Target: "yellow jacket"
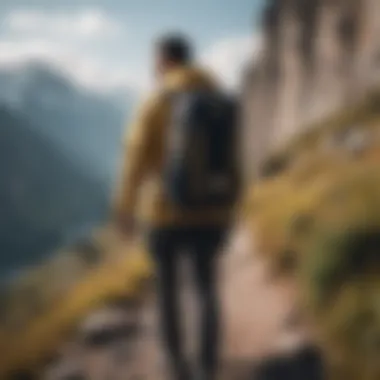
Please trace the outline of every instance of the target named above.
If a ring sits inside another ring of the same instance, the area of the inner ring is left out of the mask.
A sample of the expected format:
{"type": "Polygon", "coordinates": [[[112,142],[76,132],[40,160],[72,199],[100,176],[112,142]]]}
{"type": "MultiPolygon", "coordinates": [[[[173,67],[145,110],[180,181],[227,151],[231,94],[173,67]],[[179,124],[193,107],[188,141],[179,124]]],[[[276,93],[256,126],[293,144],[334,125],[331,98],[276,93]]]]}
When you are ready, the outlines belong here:
{"type": "Polygon", "coordinates": [[[178,209],[173,205],[165,192],[162,182],[162,175],[164,159],[164,148],[166,140],[170,114],[170,106],[166,91],[187,90],[195,88],[217,88],[215,81],[206,73],[199,69],[191,67],[182,67],[171,71],[164,79],[163,86],[146,101],[142,105],[138,111],[134,121],[129,128],[126,143],[123,165],[122,177],[118,191],[116,205],[116,212],[120,215],[126,214],[133,215],[150,226],[191,225],[198,225],[223,224],[228,223],[232,213],[232,208],[226,209],[216,209],[212,211],[190,211],[184,212],[178,209]]]}

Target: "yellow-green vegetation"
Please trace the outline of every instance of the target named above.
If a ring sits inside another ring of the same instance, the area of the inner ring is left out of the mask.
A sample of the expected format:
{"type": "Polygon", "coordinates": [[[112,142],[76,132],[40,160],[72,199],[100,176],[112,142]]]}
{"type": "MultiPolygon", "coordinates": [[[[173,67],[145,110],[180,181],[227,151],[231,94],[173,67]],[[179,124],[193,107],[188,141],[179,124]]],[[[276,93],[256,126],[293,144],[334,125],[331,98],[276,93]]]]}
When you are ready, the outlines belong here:
{"type": "Polygon", "coordinates": [[[305,156],[309,157],[320,154],[325,151],[334,151],[347,157],[345,150],[347,141],[346,135],[353,131],[362,131],[367,144],[366,150],[370,149],[373,144],[377,145],[380,141],[379,121],[380,119],[380,91],[371,94],[359,105],[338,113],[327,120],[323,120],[305,128],[305,132],[301,133],[271,154],[267,159],[263,167],[272,167],[272,163],[284,163],[282,171],[286,173],[297,161],[305,156]]]}
{"type": "Polygon", "coordinates": [[[345,179],[361,171],[364,167],[379,163],[380,157],[380,93],[373,93],[360,105],[310,127],[269,157],[264,165],[266,169],[281,168],[270,172],[254,185],[248,195],[243,208],[246,218],[254,230],[257,242],[261,253],[267,258],[271,260],[274,267],[283,254],[295,253],[298,242],[294,237],[294,227],[303,228],[312,215],[319,206],[327,190],[336,186],[345,179]],[[286,165],[278,165],[282,160],[286,165]]]}
{"type": "Polygon", "coordinates": [[[356,172],[335,186],[321,198],[317,209],[313,216],[314,220],[303,243],[299,264],[299,280],[302,285],[303,304],[314,323],[318,335],[334,370],[350,379],[380,379],[379,349],[378,344],[380,337],[380,276],[380,260],[379,256],[380,238],[380,178],[377,165],[356,172]]]}
{"type": "Polygon", "coordinates": [[[10,283],[5,291],[4,308],[2,311],[2,321],[0,324],[0,335],[4,330],[9,332],[13,331],[17,331],[32,319],[44,314],[50,309],[55,307],[55,304],[91,270],[98,265],[102,265],[112,251],[108,248],[112,246],[110,236],[103,245],[101,240],[103,235],[111,233],[105,229],[100,231],[96,231],[93,236],[90,236],[86,242],[62,249],[57,252],[50,258],[32,268],[28,268],[24,272],[20,274],[10,283]]]}
{"type": "Polygon", "coordinates": [[[46,313],[49,308],[53,308],[63,295],[69,291],[89,269],[86,265],[85,266],[73,252],[61,252],[52,260],[34,268],[30,268],[27,272],[21,275],[9,286],[5,308],[3,312],[2,324],[0,324],[0,334],[3,330],[10,331],[17,331],[32,319],[42,314],[46,313]]]}
{"type": "Polygon", "coordinates": [[[373,380],[380,378],[379,350],[380,332],[380,261],[379,257],[380,233],[380,94],[371,94],[363,104],[324,121],[302,133],[271,156],[265,165],[266,173],[250,190],[243,207],[246,219],[253,231],[259,252],[276,274],[280,273],[293,276],[298,282],[302,297],[302,306],[312,322],[325,352],[332,379],[373,380]]]}
{"type": "Polygon", "coordinates": [[[59,302],[54,303],[54,307],[49,308],[39,316],[30,320],[19,331],[3,331],[0,344],[0,379],[12,371],[20,369],[38,370],[43,361],[62,343],[75,328],[78,322],[89,313],[109,300],[121,297],[133,300],[137,300],[143,297],[146,287],[146,283],[152,275],[152,268],[148,257],[142,247],[136,243],[127,244],[119,241],[118,244],[112,243],[108,248],[112,253],[108,253],[109,258],[84,276],[60,298],[59,302]]]}

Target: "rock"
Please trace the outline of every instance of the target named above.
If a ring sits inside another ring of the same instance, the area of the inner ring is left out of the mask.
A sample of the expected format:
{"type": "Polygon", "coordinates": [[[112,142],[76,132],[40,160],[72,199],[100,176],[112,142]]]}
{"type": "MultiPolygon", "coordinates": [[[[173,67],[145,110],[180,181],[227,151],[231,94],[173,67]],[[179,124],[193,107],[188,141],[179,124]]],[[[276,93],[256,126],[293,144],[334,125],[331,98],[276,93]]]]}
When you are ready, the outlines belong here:
{"type": "MultiPolygon", "coordinates": [[[[380,45],[377,37],[380,23],[380,2],[371,0],[339,1],[327,0],[272,0],[267,3],[262,21],[263,31],[263,53],[253,61],[245,82],[243,107],[244,117],[244,134],[243,138],[244,158],[248,177],[252,179],[259,175],[263,161],[269,152],[276,146],[283,143],[322,118],[359,102],[379,84],[380,68],[378,61],[380,45]]],[[[270,167],[266,167],[264,172],[272,171],[284,163],[274,162],[270,167]]]]}

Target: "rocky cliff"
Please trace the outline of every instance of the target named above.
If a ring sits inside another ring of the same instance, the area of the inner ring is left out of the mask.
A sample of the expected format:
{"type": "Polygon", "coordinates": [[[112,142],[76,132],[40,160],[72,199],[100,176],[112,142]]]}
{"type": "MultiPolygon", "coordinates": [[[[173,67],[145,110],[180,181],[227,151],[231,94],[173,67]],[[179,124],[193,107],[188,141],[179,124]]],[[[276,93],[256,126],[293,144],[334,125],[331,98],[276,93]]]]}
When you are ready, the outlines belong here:
{"type": "Polygon", "coordinates": [[[380,31],[380,2],[376,0],[269,0],[262,16],[263,49],[259,58],[252,64],[245,81],[243,109],[244,113],[244,137],[246,170],[249,178],[257,176],[260,170],[260,164],[269,151],[295,134],[307,128],[317,120],[358,102],[380,82],[380,42],[377,37],[380,31]]]}

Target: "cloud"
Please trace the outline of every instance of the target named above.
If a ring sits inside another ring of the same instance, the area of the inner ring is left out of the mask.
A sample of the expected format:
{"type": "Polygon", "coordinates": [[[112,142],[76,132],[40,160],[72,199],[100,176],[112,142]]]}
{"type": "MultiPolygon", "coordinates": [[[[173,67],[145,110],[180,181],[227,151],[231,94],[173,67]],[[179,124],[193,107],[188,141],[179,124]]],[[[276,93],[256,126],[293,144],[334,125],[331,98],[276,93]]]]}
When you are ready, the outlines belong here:
{"type": "Polygon", "coordinates": [[[14,33],[33,35],[41,35],[65,37],[73,37],[85,39],[89,39],[114,36],[122,31],[121,26],[114,20],[105,13],[98,9],[88,9],[74,13],[50,12],[35,10],[16,10],[9,13],[4,19],[3,24],[9,32],[14,33]]]}
{"type": "MultiPolygon", "coordinates": [[[[52,66],[65,73],[78,84],[97,91],[106,91],[116,88],[131,88],[140,93],[148,91],[152,85],[143,70],[147,63],[142,63],[141,68],[135,67],[133,71],[120,57],[112,59],[112,50],[108,50],[108,46],[116,46],[115,43],[123,46],[125,30],[114,18],[98,9],[91,8],[75,12],[68,13],[33,10],[14,10],[0,18],[0,24],[6,33],[0,36],[0,67],[20,65],[33,61],[41,61],[52,66]],[[112,44],[104,44],[98,45],[99,41],[110,41],[104,38],[113,38],[112,44]]],[[[256,57],[261,44],[259,37],[237,36],[217,41],[201,54],[201,63],[213,70],[227,88],[236,90],[239,86],[241,74],[245,64],[256,57]]]]}
{"type": "Polygon", "coordinates": [[[227,38],[217,42],[203,53],[201,57],[201,60],[203,64],[214,72],[221,80],[225,87],[234,90],[238,88],[240,84],[242,74],[247,64],[257,58],[261,48],[261,39],[259,36],[247,37],[239,37],[227,38]]]}
{"type": "Polygon", "coordinates": [[[0,19],[0,24],[5,32],[0,38],[0,67],[6,67],[10,69],[15,66],[37,61],[45,63],[62,72],[79,85],[98,91],[104,91],[114,88],[138,86],[137,80],[129,74],[125,66],[112,61],[103,49],[106,45],[97,45],[100,40],[114,38],[113,43],[120,37],[124,37],[125,30],[110,16],[98,9],[86,9],[81,11],[68,13],[33,10],[13,10],[0,19]]]}
{"type": "Polygon", "coordinates": [[[0,40],[0,67],[11,69],[15,67],[38,61],[43,62],[62,72],[67,75],[78,84],[93,90],[102,91],[120,87],[129,87],[133,82],[128,76],[124,67],[111,67],[105,62],[89,54],[87,54],[71,46],[66,46],[58,45],[51,41],[42,39],[29,39],[25,40],[0,40]]]}

